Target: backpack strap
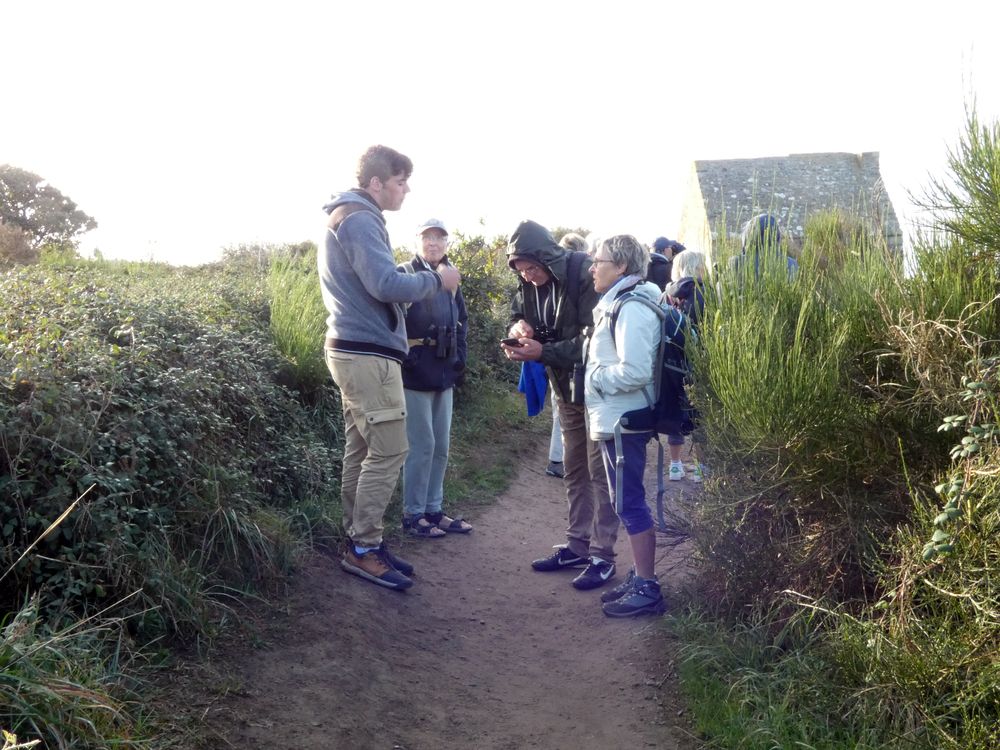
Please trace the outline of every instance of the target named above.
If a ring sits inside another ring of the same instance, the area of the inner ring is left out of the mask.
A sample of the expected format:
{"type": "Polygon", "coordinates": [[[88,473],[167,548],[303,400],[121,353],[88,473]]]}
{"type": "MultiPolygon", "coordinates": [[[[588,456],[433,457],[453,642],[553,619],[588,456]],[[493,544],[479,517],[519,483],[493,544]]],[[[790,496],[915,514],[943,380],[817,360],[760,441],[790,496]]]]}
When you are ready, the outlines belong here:
{"type": "MultiPolygon", "coordinates": [[[[613,343],[616,342],[615,335],[615,327],[623,305],[627,302],[633,300],[641,303],[653,310],[660,322],[661,330],[665,314],[662,307],[648,298],[631,290],[627,290],[616,298],[609,311],[609,328],[613,343]]],[[[649,406],[653,406],[659,395],[661,376],[661,371],[663,367],[664,350],[662,330],[657,348],[657,355],[654,362],[654,387],[652,399],[648,393],[644,393],[649,406]]]]}

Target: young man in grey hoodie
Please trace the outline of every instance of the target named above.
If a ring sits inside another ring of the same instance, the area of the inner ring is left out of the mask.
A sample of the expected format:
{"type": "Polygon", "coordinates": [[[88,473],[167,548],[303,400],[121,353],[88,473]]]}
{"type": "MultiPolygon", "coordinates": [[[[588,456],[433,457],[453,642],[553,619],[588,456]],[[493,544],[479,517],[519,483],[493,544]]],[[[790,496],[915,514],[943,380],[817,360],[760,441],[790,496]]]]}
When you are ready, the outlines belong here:
{"type": "Polygon", "coordinates": [[[401,365],[408,352],[404,304],[431,297],[441,290],[456,290],[461,274],[452,265],[406,275],[397,270],[382,211],[398,211],[409,189],[412,160],[396,151],[382,145],[370,147],[358,162],[358,188],[336,195],[324,207],[329,217],[324,246],[317,255],[322,296],[328,312],[325,348],[326,363],[341,393],[345,427],[341,496],[345,529],[349,540],[340,566],[348,572],[391,589],[404,590],[412,585],[413,566],[389,552],[382,537],[384,515],[408,450],[401,365]]]}

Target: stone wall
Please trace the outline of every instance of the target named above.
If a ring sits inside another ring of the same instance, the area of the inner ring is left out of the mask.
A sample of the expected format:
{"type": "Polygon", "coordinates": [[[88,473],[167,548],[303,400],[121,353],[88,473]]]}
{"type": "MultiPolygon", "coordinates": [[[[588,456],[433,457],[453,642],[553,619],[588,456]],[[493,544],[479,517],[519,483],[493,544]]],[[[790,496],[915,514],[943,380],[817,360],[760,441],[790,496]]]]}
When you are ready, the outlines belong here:
{"type": "Polygon", "coordinates": [[[870,221],[874,229],[884,235],[889,246],[897,251],[902,245],[901,230],[880,174],[878,151],[859,154],[839,153],[799,154],[781,157],[694,162],[682,214],[678,240],[685,244],[701,245],[706,253],[711,257],[713,241],[722,226],[730,237],[738,236],[743,223],[751,216],[766,211],[777,216],[786,235],[793,241],[801,240],[807,215],[817,211],[841,209],[870,221]]]}

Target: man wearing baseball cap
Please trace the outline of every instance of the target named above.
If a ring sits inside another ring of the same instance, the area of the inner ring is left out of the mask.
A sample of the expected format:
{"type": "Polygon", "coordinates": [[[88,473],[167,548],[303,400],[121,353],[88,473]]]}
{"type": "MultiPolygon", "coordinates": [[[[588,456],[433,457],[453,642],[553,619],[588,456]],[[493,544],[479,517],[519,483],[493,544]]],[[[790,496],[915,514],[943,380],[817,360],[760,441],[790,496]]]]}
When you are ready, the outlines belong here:
{"type": "MultiPolygon", "coordinates": [[[[449,455],[454,388],[463,377],[467,356],[467,311],[461,288],[450,291],[443,289],[425,299],[412,303],[407,310],[406,324],[409,352],[401,367],[407,413],[406,428],[410,450],[403,466],[403,529],[411,535],[423,539],[441,538],[449,534],[464,534],[472,531],[472,526],[460,517],[452,518],[443,512],[444,478],[449,455]]],[[[437,272],[440,267],[450,265],[447,255],[448,233],[444,223],[437,219],[428,219],[417,228],[417,249],[414,258],[398,267],[403,273],[437,272]]]]}
{"type": "Polygon", "coordinates": [[[676,254],[684,250],[686,246],[662,236],[654,240],[650,253],[650,259],[647,269],[646,278],[664,290],[671,277],[672,257],[676,254]]]}

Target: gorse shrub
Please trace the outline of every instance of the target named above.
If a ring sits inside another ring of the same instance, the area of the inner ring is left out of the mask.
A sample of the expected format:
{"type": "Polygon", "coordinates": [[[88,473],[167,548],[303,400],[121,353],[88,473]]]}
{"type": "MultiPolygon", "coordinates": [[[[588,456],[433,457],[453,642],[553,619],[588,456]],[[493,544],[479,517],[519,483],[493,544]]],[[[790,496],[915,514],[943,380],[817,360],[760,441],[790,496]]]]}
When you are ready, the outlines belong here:
{"type": "Polygon", "coordinates": [[[842,270],[816,275],[803,268],[790,279],[783,257],[762,257],[758,273],[749,262],[736,272],[722,271],[708,290],[707,313],[690,356],[694,373],[694,399],[702,414],[709,460],[726,479],[711,486],[695,538],[704,544],[705,565],[716,574],[726,604],[738,606],[761,601],[788,587],[816,594],[827,590],[857,593],[864,589],[863,560],[871,551],[873,540],[900,517],[904,488],[895,486],[895,499],[874,505],[868,501],[874,485],[885,485],[884,466],[899,449],[881,430],[881,407],[867,388],[880,312],[870,287],[894,278],[894,259],[881,253],[844,253],[842,270]]]}
{"type": "Polygon", "coordinates": [[[462,274],[461,288],[466,303],[469,320],[468,343],[468,369],[465,382],[471,387],[488,386],[492,387],[510,380],[515,371],[500,349],[499,340],[506,336],[510,300],[517,280],[506,263],[506,239],[498,237],[488,241],[481,236],[467,237],[458,234],[449,251],[449,257],[462,274]]]}
{"type": "Polygon", "coordinates": [[[1000,567],[998,490],[1000,371],[1000,269],[994,259],[1000,243],[1000,222],[995,221],[1000,138],[972,118],[962,146],[953,153],[953,178],[937,183],[938,234],[917,240],[909,275],[902,273],[901,260],[860,234],[842,231],[843,217],[827,217],[804,245],[799,274],[793,281],[778,270],[752,278],[723,278],[715,285],[698,347],[692,347],[695,399],[702,411],[708,460],[718,478],[709,483],[691,527],[703,564],[701,584],[713,611],[737,626],[737,634],[718,635],[704,620],[691,627],[729,657],[708,662],[701,648],[686,652],[681,674],[692,696],[728,715],[728,724],[705,729],[742,747],[805,746],[986,750],[1000,744],[1000,567]],[[736,682],[739,692],[719,689],[736,682]]]}

